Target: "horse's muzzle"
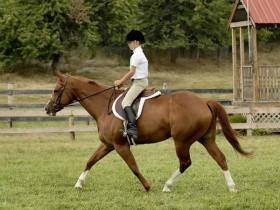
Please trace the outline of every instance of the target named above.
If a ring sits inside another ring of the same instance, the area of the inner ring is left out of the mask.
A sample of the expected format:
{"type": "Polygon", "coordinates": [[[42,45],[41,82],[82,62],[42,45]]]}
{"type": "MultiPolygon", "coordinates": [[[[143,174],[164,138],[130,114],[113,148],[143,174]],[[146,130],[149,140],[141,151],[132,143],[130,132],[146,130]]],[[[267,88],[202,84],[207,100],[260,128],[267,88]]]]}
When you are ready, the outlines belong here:
{"type": "Polygon", "coordinates": [[[56,112],[60,110],[55,109],[57,108],[55,107],[53,102],[51,101],[49,101],[45,107],[46,114],[50,116],[56,116],[56,112]]]}

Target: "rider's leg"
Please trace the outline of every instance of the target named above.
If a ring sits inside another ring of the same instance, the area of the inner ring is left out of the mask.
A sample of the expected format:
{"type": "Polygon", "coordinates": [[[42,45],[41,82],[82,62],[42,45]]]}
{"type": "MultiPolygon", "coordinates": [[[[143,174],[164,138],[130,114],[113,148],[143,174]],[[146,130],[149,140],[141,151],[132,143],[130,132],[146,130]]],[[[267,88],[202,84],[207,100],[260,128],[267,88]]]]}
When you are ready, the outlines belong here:
{"type": "Polygon", "coordinates": [[[127,134],[132,137],[134,138],[132,139],[137,139],[138,137],[138,133],[136,125],[136,116],[131,106],[127,106],[124,108],[124,112],[125,112],[128,123],[127,124],[127,134]]]}
{"type": "Polygon", "coordinates": [[[133,102],[137,97],[148,85],[148,80],[146,79],[142,79],[138,80],[134,80],[130,88],[127,93],[122,102],[122,106],[125,112],[127,120],[128,120],[128,128],[127,133],[135,139],[139,138],[138,137],[138,134],[136,124],[136,117],[131,107],[131,106],[133,102]]]}

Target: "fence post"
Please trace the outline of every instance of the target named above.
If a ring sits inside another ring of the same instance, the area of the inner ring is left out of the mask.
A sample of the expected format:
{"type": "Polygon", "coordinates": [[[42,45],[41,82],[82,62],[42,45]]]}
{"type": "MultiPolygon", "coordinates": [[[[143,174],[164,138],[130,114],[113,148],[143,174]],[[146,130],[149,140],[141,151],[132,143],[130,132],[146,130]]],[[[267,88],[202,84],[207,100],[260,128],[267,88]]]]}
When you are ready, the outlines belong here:
{"type": "Polygon", "coordinates": [[[14,85],[10,83],[8,83],[8,91],[9,89],[8,98],[8,105],[9,109],[13,109],[12,105],[13,107],[13,93],[14,85]]]}
{"type": "Polygon", "coordinates": [[[12,128],[13,127],[13,123],[12,118],[9,118],[8,122],[9,124],[9,128],[12,128]]]}
{"type": "Polygon", "coordinates": [[[74,125],[74,116],[72,110],[71,113],[69,117],[69,124],[70,136],[71,140],[73,140],[74,142],[75,138],[74,125]]]}
{"type": "Polygon", "coordinates": [[[162,89],[164,92],[165,94],[167,91],[167,84],[168,83],[164,82],[162,88],[162,89]]]}
{"type": "Polygon", "coordinates": [[[253,115],[252,116],[251,108],[250,111],[246,116],[246,123],[250,125],[248,126],[251,127],[246,130],[246,135],[248,136],[252,136],[252,129],[249,129],[252,127],[252,121],[253,123],[252,119],[253,115]]]}

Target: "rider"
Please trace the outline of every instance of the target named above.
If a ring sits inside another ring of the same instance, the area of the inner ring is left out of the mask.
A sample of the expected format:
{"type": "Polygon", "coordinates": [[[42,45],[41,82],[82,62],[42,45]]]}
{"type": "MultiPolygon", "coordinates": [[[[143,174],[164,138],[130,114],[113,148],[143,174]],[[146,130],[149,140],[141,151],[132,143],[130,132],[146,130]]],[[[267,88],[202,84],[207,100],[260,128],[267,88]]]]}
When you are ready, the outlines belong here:
{"type": "Polygon", "coordinates": [[[148,87],[148,61],[142,49],[142,45],[146,42],[144,36],[140,31],[136,30],[132,30],[127,34],[126,39],[129,49],[134,52],[130,58],[130,66],[129,70],[121,79],[114,82],[115,86],[119,86],[123,85],[126,81],[131,80],[131,85],[129,89],[122,102],[122,108],[124,109],[128,122],[128,127],[127,134],[135,139],[139,138],[136,125],[136,117],[133,111],[131,106],[133,102],[137,97],[144,89],[148,87]]]}

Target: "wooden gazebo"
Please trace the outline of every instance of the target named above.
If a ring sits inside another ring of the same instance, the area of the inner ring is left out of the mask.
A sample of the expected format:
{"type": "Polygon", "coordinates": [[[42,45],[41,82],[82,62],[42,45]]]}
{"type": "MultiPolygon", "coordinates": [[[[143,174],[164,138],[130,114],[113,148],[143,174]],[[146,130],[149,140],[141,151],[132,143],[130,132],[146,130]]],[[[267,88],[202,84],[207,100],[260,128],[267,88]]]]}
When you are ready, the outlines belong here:
{"type": "Polygon", "coordinates": [[[231,30],[232,36],[232,50],[233,72],[233,89],[234,95],[233,102],[235,105],[264,104],[268,103],[278,105],[280,101],[280,66],[270,65],[263,65],[258,62],[257,39],[257,29],[264,27],[269,27],[271,26],[276,27],[280,25],[280,0],[236,0],[230,17],[228,26],[231,30]],[[248,37],[248,53],[245,54],[245,47],[244,40],[245,32],[248,37]],[[239,49],[238,46],[238,36],[239,34],[239,49]]]}

